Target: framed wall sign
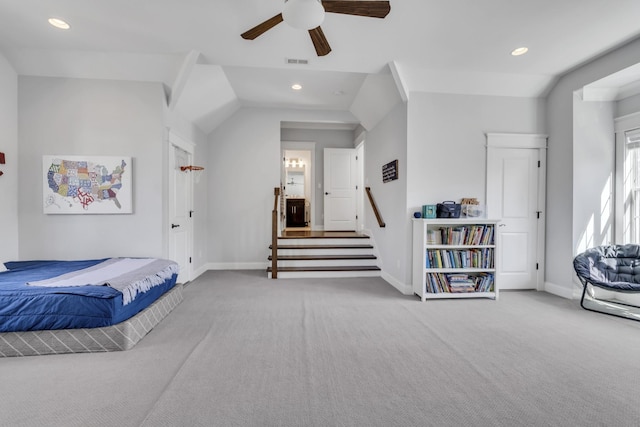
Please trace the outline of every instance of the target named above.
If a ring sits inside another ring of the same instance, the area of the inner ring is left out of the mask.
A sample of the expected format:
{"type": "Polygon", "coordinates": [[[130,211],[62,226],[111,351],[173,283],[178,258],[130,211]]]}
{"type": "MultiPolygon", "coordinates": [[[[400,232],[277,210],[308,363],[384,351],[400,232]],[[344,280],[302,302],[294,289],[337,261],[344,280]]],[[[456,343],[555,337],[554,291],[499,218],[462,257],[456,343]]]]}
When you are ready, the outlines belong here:
{"type": "Polygon", "coordinates": [[[382,173],[383,183],[398,179],[398,161],[397,159],[393,161],[386,164],[382,166],[382,173]]]}

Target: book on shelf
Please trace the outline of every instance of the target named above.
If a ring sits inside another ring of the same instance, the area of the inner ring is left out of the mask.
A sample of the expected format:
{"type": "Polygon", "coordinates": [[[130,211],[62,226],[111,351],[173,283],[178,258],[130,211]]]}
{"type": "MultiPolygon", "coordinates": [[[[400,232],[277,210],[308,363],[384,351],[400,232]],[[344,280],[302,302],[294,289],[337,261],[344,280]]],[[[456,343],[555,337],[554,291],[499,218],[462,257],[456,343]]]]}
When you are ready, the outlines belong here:
{"type": "Polygon", "coordinates": [[[471,248],[469,249],[427,249],[425,260],[425,268],[479,268],[486,269],[493,268],[494,264],[494,248],[471,248]]]}
{"type": "Polygon", "coordinates": [[[441,244],[442,242],[440,238],[440,234],[435,232],[435,230],[431,229],[427,229],[426,236],[426,243],[430,245],[432,245],[441,244]]]}
{"type": "Polygon", "coordinates": [[[494,275],[491,273],[482,273],[472,274],[454,273],[450,274],[444,273],[427,273],[426,288],[426,293],[457,293],[480,292],[489,292],[493,291],[494,275]]]}
{"type": "Polygon", "coordinates": [[[440,227],[437,231],[430,229],[427,230],[427,244],[433,244],[462,245],[493,245],[493,240],[494,228],[493,224],[479,224],[477,225],[468,225],[440,227]]]}

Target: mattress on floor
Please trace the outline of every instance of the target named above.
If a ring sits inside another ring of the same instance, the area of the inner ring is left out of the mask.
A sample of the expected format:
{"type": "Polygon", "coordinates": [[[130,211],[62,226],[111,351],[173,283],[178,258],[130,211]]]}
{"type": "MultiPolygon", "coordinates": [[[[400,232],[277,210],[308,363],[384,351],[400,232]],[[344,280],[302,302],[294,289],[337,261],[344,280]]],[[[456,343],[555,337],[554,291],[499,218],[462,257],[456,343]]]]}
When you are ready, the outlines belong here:
{"type": "Polygon", "coordinates": [[[0,273],[0,332],[14,332],[44,330],[99,328],[118,324],[132,317],[150,305],[168,291],[174,287],[177,278],[176,274],[143,292],[137,294],[131,302],[123,305],[123,293],[109,286],[84,286],[52,287],[30,286],[26,283],[32,283],[91,268],[106,260],[81,260],[79,261],[27,261],[4,263],[9,270],[0,273]]]}
{"type": "Polygon", "coordinates": [[[169,314],[183,299],[183,284],[177,284],[171,289],[148,307],[131,318],[113,326],[93,328],[48,330],[0,333],[0,357],[43,355],[48,354],[77,353],[102,352],[126,350],[130,349],[169,314]]]}

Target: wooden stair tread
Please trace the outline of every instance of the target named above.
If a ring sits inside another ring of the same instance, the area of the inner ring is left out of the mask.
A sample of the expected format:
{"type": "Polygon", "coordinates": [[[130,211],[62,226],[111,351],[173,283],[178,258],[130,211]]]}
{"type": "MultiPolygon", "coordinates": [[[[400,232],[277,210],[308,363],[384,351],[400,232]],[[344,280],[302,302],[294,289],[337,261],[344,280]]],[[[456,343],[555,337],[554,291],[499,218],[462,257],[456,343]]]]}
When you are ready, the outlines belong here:
{"type": "MultiPolygon", "coordinates": [[[[378,259],[375,255],[278,255],[278,261],[301,260],[355,260],[374,259],[378,259]]],[[[267,259],[272,260],[271,254],[267,259]]]]}
{"type": "MultiPolygon", "coordinates": [[[[376,266],[324,266],[320,267],[278,267],[278,272],[295,272],[328,271],[380,271],[380,268],[376,266]]],[[[267,273],[272,271],[271,267],[267,267],[267,273]]]]}
{"type": "MultiPolygon", "coordinates": [[[[278,249],[373,249],[373,245],[278,245],[278,249]]],[[[274,247],[271,245],[269,245],[269,249],[272,249],[274,247]]]]}
{"type": "MultiPolygon", "coordinates": [[[[354,231],[338,231],[286,230],[277,239],[277,261],[290,262],[295,266],[286,267],[278,265],[277,269],[278,273],[287,273],[288,277],[297,276],[302,277],[311,275],[315,277],[325,276],[330,277],[343,277],[379,275],[382,268],[375,265],[360,265],[364,264],[374,264],[377,257],[371,253],[375,249],[370,236],[354,231]],[[295,251],[289,255],[283,255],[281,251],[295,251]]],[[[273,243],[269,248],[269,265],[267,269],[268,274],[272,273],[273,261],[273,243]]]]}

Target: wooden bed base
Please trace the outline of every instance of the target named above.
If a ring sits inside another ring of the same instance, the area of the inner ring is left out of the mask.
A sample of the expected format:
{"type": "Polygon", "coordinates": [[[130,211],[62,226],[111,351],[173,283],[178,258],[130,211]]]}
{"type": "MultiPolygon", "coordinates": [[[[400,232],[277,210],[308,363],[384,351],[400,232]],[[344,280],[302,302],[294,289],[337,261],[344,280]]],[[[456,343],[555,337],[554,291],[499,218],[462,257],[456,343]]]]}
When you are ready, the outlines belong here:
{"type": "Polygon", "coordinates": [[[173,288],[148,307],[129,319],[113,326],[95,328],[51,330],[0,333],[0,357],[25,356],[52,354],[97,352],[119,351],[131,349],[135,345],[179,304],[183,301],[183,284],[176,284],[173,288]]]}

